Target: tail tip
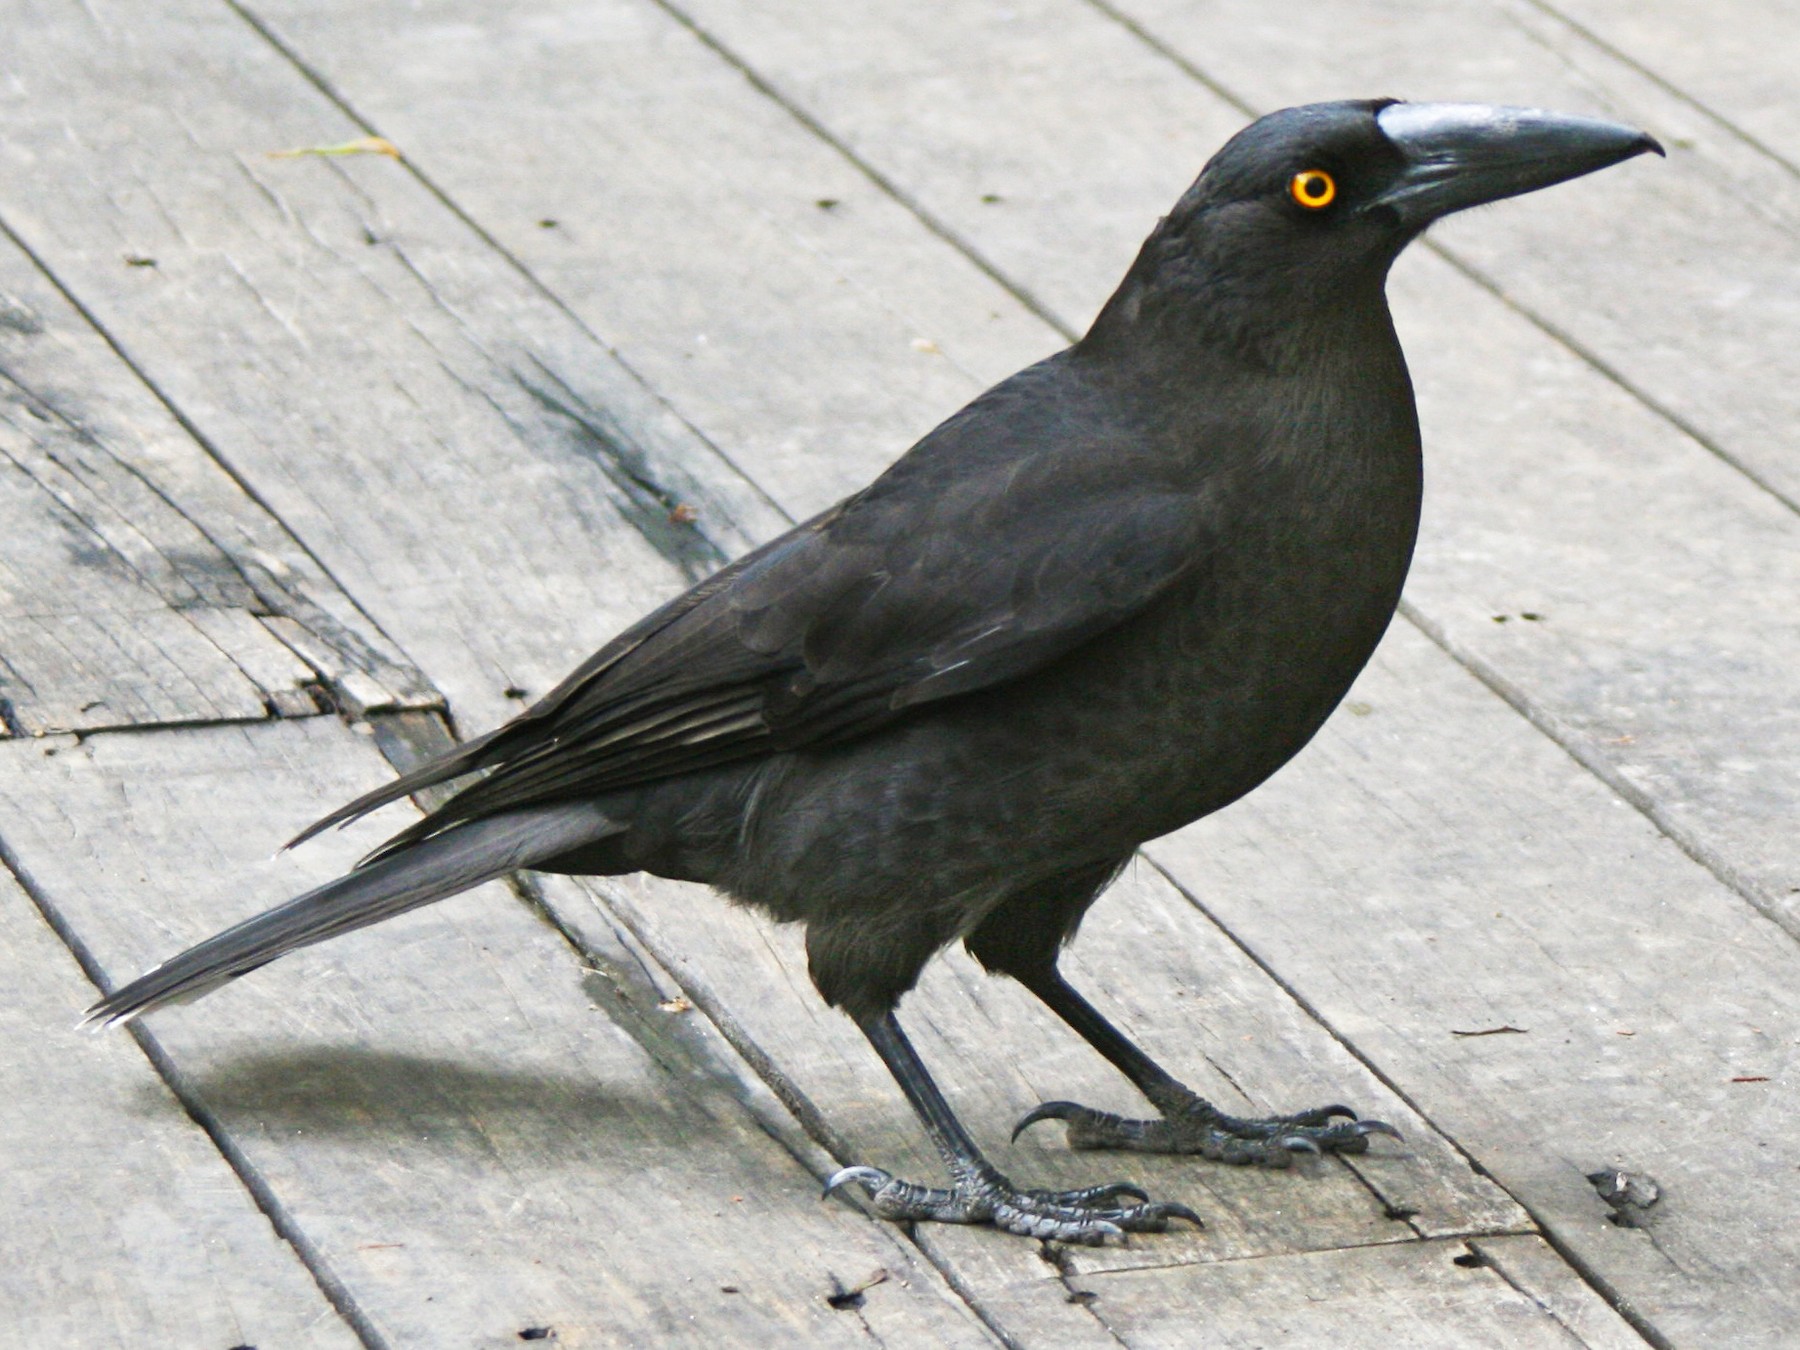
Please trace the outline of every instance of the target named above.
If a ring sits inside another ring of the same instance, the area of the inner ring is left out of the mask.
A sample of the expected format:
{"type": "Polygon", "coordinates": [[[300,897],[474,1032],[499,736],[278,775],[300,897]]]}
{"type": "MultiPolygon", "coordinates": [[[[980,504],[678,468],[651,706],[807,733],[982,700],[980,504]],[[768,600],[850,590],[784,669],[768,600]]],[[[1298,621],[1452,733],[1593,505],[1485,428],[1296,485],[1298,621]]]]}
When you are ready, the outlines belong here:
{"type": "Polygon", "coordinates": [[[134,1020],[140,1009],[122,1011],[116,1010],[110,997],[88,1007],[74,1025],[75,1030],[97,1035],[115,1026],[124,1025],[134,1020]]]}

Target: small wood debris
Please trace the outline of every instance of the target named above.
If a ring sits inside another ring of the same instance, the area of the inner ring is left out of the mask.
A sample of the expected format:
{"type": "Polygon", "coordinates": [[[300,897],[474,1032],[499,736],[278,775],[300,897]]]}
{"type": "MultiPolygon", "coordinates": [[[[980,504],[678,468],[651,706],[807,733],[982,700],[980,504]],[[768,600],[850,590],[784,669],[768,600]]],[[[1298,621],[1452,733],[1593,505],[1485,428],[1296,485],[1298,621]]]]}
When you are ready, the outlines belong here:
{"type": "Polygon", "coordinates": [[[835,1276],[831,1277],[834,1292],[826,1296],[826,1302],[833,1308],[839,1310],[853,1310],[862,1307],[865,1301],[864,1295],[866,1290],[885,1282],[890,1278],[890,1272],[884,1268],[879,1268],[852,1288],[844,1288],[835,1276]]]}
{"type": "Polygon", "coordinates": [[[339,144],[322,146],[311,146],[267,152],[269,158],[291,158],[309,156],[331,157],[370,154],[383,155],[399,161],[403,156],[394,144],[383,137],[367,136],[339,144]]]}
{"type": "Polygon", "coordinates": [[[1648,1221],[1648,1213],[1661,1199],[1660,1186],[1646,1175],[1619,1169],[1603,1169],[1589,1174],[1585,1177],[1613,1211],[1607,1218],[1616,1226],[1629,1228],[1644,1227],[1648,1221]]]}

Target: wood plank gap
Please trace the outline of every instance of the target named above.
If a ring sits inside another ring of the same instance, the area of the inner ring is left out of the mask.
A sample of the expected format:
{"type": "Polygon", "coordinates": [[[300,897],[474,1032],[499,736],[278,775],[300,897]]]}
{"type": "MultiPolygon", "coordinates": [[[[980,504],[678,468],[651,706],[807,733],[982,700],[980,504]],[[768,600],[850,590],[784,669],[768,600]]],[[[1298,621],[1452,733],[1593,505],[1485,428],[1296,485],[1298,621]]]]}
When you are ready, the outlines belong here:
{"type": "MultiPolygon", "coordinates": [[[[1091,1278],[1125,1270],[1134,1273],[1163,1270],[1192,1270],[1198,1263],[1188,1260],[1171,1260],[1136,1263],[1113,1270],[1080,1271],[1071,1266],[1066,1270],[1067,1278],[1091,1278]]],[[[1437,1243],[1544,1237],[1541,1232],[1522,1233],[1516,1230],[1497,1230],[1490,1232],[1464,1232],[1449,1236],[1421,1236],[1416,1241],[1422,1243],[1437,1243]]],[[[1400,1244],[1392,1242],[1372,1241],[1366,1242],[1340,1243],[1308,1248],[1304,1254],[1309,1256],[1390,1249],[1400,1244]]],[[[1266,1252],[1250,1252],[1214,1257],[1204,1263],[1208,1268],[1252,1263],[1281,1259],[1266,1252]]],[[[1073,1249],[1065,1245],[1056,1249],[1059,1254],[1072,1253],[1073,1249]]]]}
{"type": "Polygon", "coordinates": [[[1147,48],[1169,62],[1184,74],[1247,116],[1253,118],[1261,115],[1252,102],[1195,65],[1174,48],[1159,38],[1137,21],[1116,8],[1106,0],[1084,0],[1088,7],[1124,29],[1147,48]]]}
{"type": "Polygon", "coordinates": [[[1580,738],[1563,728],[1548,710],[1540,708],[1521,690],[1480,659],[1461,649],[1440,626],[1403,598],[1399,613],[1418,631],[1625,802],[1645,817],[1663,836],[1792,940],[1800,940],[1800,918],[1784,914],[1782,905],[1768,889],[1730,863],[1725,856],[1668,814],[1649,793],[1636,786],[1614,765],[1584,747],[1580,738]]]}
{"type": "MultiPolygon", "coordinates": [[[[295,547],[348,602],[371,630],[411,664],[412,658],[345,587],[327,563],[290,527],[273,506],[202,431],[143,367],[136,363],[115,336],[4,217],[0,215],[0,235],[16,247],[172,417],[180,427],[245,497],[279,526],[295,547]]],[[[244,571],[240,558],[211,534],[204,525],[159,491],[156,495],[184,518],[225,557],[253,594],[262,597],[263,589],[244,571]]],[[[326,688],[332,687],[329,672],[317,671],[326,688]]],[[[355,635],[346,631],[338,636],[355,644],[355,635]]],[[[326,634],[319,633],[319,640],[331,645],[326,634]]],[[[435,694],[435,702],[442,704],[442,694],[435,694]]],[[[388,692],[403,696],[401,689],[388,692]]],[[[299,615],[289,615],[300,623],[299,615]]]]}
{"type": "Polygon", "coordinates": [[[1449,249],[1427,237],[1420,245],[1498,300],[1503,305],[1632,398],[1790,511],[1800,515],[1800,500],[1791,497],[1685,417],[1677,413],[1560,326],[1510,297],[1496,281],[1449,249]]]}
{"type": "MultiPolygon", "coordinates": [[[[1206,904],[1158,862],[1141,853],[1137,856],[1155,870],[1231,943],[1235,946],[1366,1070],[1418,1114],[1478,1174],[1504,1193],[1527,1214],[1537,1233],[1596,1295],[1657,1350],[1672,1350],[1669,1340],[1635,1312],[1629,1301],[1575,1250],[1561,1239],[1528,1202],[1512,1191],[1377,1063],[1350,1041],[1299,991],[1213,913],[1206,904]]],[[[1385,1204],[1385,1199],[1356,1166],[1354,1156],[1340,1155],[1343,1162],[1385,1204]]]]}
{"type": "MultiPolygon", "coordinates": [[[[388,1342],[377,1331],[340,1278],[212,1112],[207,1109],[146,1026],[135,1021],[125,1028],[189,1119],[206,1135],[280,1238],[291,1247],[326,1300],[369,1350],[391,1350],[388,1342]]],[[[99,992],[112,992],[100,963],[8,845],[0,837],[0,865],[5,867],[99,992]]]]}
{"type": "MultiPolygon", "coordinates": [[[[1674,1343],[1647,1321],[1637,1316],[1626,1298],[1618,1293],[1600,1273],[1584,1266],[1577,1255],[1561,1243],[1546,1226],[1540,1225],[1540,1233],[1544,1241],[1565,1263],[1578,1272],[1591,1289],[1635,1332],[1656,1350],[1675,1350],[1674,1343]]],[[[1528,1285],[1514,1276],[1503,1259],[1498,1259],[1480,1244],[1480,1235],[1472,1235],[1475,1240],[1468,1249],[1510,1287],[1536,1304],[1579,1340],[1579,1333],[1572,1327],[1528,1285]]]]}
{"type": "MultiPolygon", "coordinates": [[[[702,445],[770,507],[790,523],[798,522],[761,484],[697,426],[679,411],[632,363],[587,324],[584,318],[403,152],[399,160],[404,170],[560,313],[567,317],[702,445]]],[[[225,0],[225,5],[343,115],[369,136],[381,137],[381,131],[274,30],[236,0],[225,0]]]]}
{"type": "Polygon", "coordinates": [[[1800,178],[1800,162],[1789,158],[1751,132],[1739,126],[1728,117],[1635,59],[1622,49],[1607,41],[1589,27],[1543,0],[1523,0],[1523,2],[1609,56],[1695,111],[1741,143],[1800,178]]]}
{"type": "MultiPolygon", "coordinates": [[[[739,1104],[757,1128],[819,1182],[852,1156],[849,1146],[799,1088],[789,1080],[735,1018],[697,982],[692,988],[677,975],[677,966],[640,927],[619,911],[590,879],[577,879],[638,965],[639,977],[633,977],[617,960],[597,950],[559,916],[528,873],[516,873],[508,880],[511,891],[533,916],[551,928],[595,976],[620,988],[639,983],[648,988],[651,1005],[661,1000],[662,987],[680,991],[787,1110],[802,1133],[828,1155],[832,1166],[823,1169],[761,1103],[691,1037],[664,1035],[630,998],[607,1002],[606,1016],[674,1078],[696,1069],[739,1104]]],[[[415,767],[435,749],[454,743],[451,723],[445,711],[370,719],[381,754],[401,773],[415,767]]],[[[895,1225],[895,1230],[939,1275],[976,1318],[1009,1350],[1025,1350],[1024,1344],[986,1307],[949,1258],[921,1242],[913,1225],[895,1225]]],[[[452,794],[440,786],[413,796],[420,809],[428,809],[452,794]]],[[[873,1339],[881,1339],[865,1319],[864,1325],[873,1339]]]]}
{"type": "MultiPolygon", "coordinates": [[[[1056,1270],[1058,1280],[1067,1292],[1068,1300],[1089,1312],[1101,1329],[1103,1333],[1122,1346],[1130,1346],[1129,1342],[1095,1312],[1091,1292],[1077,1287],[1076,1280],[1088,1278],[1073,1267],[1068,1258],[1069,1250],[1067,1246],[1060,1247],[1046,1242],[1040,1245],[1040,1257],[1056,1270]]],[[[1164,1269],[1160,1267],[1134,1267],[1134,1269],[1164,1269]]]]}
{"type": "MultiPolygon", "coordinates": [[[[845,1144],[807,1097],[779,1072],[772,1059],[745,1032],[742,1026],[705,991],[685,985],[663,954],[645,940],[645,935],[587,886],[583,887],[601,906],[614,933],[628,940],[621,943],[637,957],[647,982],[654,988],[658,976],[703,1014],[794,1117],[802,1132],[841,1165],[850,1154],[845,1144]]],[[[613,978],[617,967],[560,918],[527,877],[515,875],[515,888],[522,902],[555,931],[588,966],[604,978],[613,978]]],[[[674,1071],[682,1067],[667,1041],[640,1018],[633,1016],[616,1020],[660,1066],[674,1071]]],[[[820,1182],[825,1181],[815,1159],[806,1158],[791,1139],[766,1119],[755,1101],[728,1084],[762,1130],[820,1182]]],[[[692,1064],[692,1053],[681,1056],[692,1064]]]]}
{"type": "Polygon", "coordinates": [[[228,726],[260,725],[270,720],[293,720],[285,716],[279,717],[273,712],[253,717],[231,716],[200,717],[138,722],[48,732],[27,730],[16,725],[16,714],[0,699],[0,739],[28,739],[62,736],[74,737],[78,741],[96,737],[228,726]]]}
{"type": "Polygon", "coordinates": [[[1034,315],[1072,344],[1081,336],[1023,284],[1011,277],[862,156],[758,73],[730,47],[669,0],[649,0],[745,78],[750,86],[785,112],[811,134],[834,151],[882,192],[915,217],[928,231],[951,246],[1034,315]]]}
{"type": "MultiPolygon", "coordinates": [[[[701,982],[684,983],[676,972],[677,966],[654,944],[653,937],[609,903],[599,888],[590,883],[583,887],[616,932],[629,936],[626,949],[647,954],[670,985],[690,1001],[789,1112],[805,1135],[828,1154],[835,1166],[846,1165],[854,1155],[847,1141],[829,1125],[823,1114],[701,982]]],[[[915,1224],[896,1225],[896,1230],[943,1279],[949,1288],[1008,1350],[1027,1350],[1025,1345],[984,1302],[949,1255],[922,1241],[915,1224]]],[[[617,965],[596,951],[562,920],[525,879],[514,878],[520,898],[569,945],[580,958],[603,973],[617,965]]],[[[826,1175],[767,1116],[756,1101],[719,1076],[758,1127],[802,1167],[822,1183],[826,1175]]],[[[665,1068],[679,1068],[668,1060],[665,1042],[641,1025],[641,1018],[612,1018],[665,1068]]],[[[1116,1341],[1117,1337],[1096,1317],[1098,1327],[1116,1341]]],[[[870,1222],[887,1222],[869,1214],[870,1222]]],[[[645,975],[653,974],[645,962],[645,975]]]]}

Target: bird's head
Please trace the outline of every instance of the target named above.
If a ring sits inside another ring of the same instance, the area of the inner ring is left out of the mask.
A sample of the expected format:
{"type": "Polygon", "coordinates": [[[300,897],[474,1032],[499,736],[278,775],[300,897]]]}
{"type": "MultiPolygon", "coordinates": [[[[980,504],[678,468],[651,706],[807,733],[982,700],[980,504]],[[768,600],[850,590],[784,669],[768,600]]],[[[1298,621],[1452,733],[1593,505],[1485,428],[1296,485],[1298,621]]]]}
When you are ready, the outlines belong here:
{"type": "Polygon", "coordinates": [[[1389,267],[1402,248],[1436,220],[1454,212],[1553,185],[1662,147],[1641,130],[1602,120],[1523,108],[1371,100],[1313,104],[1270,113],[1239,132],[1219,150],[1151,238],[1110,309],[1129,321],[1161,297],[1173,312],[1199,303],[1221,321],[1286,324],[1323,309],[1358,305],[1378,296],[1389,267]]]}

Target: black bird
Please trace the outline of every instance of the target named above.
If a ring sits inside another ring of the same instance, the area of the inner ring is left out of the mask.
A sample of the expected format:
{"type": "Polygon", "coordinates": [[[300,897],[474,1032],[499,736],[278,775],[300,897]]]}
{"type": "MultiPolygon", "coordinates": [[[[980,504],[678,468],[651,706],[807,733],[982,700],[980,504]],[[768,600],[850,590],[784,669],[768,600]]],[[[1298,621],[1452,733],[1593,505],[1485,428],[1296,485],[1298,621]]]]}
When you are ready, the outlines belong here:
{"type": "Polygon", "coordinates": [[[1395,610],[1415,540],[1421,493],[1420,443],[1410,381],[1384,299],[1385,274],[1402,248],[1443,214],[1557,183],[1661,147],[1635,128],[1532,110],[1374,101],[1317,104],[1266,115],[1230,140],[1150,236],[1119,289],[1078,344],[1003,381],[931,432],[868,488],[739,560],[623,633],[519,718],[329,815],[300,838],[451,778],[483,774],[341,878],[205,941],[96,1004],[89,1018],[118,1021],[203,993],[291,951],[526,867],[576,874],[650,873],[707,883],[782,920],[804,922],[811,975],[823,998],[852,1016],[900,1084],[949,1167],[950,1189],[923,1187],[870,1167],[847,1167],[826,1188],[857,1181],[885,1217],[993,1223],[1016,1233],[1090,1242],[1196,1215],[1122,1183],[1057,1194],[1018,1189],[978,1152],[905,1038],[894,1011],[930,956],[958,938],[987,969],[1017,977],[1134,1082],[1161,1115],[1133,1122],[1065,1102],[1044,1103],[1022,1120],[1064,1119],[1073,1146],[1169,1151],[1278,1166],[1297,1151],[1359,1151],[1389,1127],[1338,1106],[1261,1120],[1232,1119],[1196,1096],[1134,1046],[1058,974],[1058,950],[1137,845],[1225,806],[1269,777],[1313,736],[1371,654],[1395,610]]]}

